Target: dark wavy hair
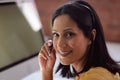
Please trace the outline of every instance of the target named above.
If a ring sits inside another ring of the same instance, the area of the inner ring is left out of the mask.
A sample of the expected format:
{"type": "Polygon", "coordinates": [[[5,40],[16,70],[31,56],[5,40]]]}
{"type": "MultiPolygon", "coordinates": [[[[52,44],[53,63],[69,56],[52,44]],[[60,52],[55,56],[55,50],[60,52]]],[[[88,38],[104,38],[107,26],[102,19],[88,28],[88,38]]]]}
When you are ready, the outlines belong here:
{"type": "Polygon", "coordinates": [[[103,67],[107,69],[114,74],[117,72],[119,72],[120,74],[120,67],[110,56],[108,52],[104,38],[102,27],[101,23],[100,22],[99,18],[96,13],[94,9],[85,1],[81,0],[76,0],[78,1],[71,1],[67,3],[66,3],[58,8],[54,13],[52,17],[52,21],[51,23],[53,27],[54,21],[56,18],[57,17],[61,15],[66,14],[70,16],[72,20],[73,19],[75,21],[78,26],[78,28],[82,30],[85,36],[91,40],[92,44],[90,46],[89,51],[88,51],[86,56],[85,63],[83,70],[78,73],[77,74],[74,68],[74,74],[72,73],[70,69],[70,65],[63,65],[60,63],[56,71],[56,72],[61,71],[61,75],[64,77],[68,77],[68,78],[72,76],[72,77],[78,75],[80,73],[87,71],[92,67],[103,67]],[[93,39],[93,34],[91,32],[94,28],[96,31],[96,36],[94,40],[93,39]]]}

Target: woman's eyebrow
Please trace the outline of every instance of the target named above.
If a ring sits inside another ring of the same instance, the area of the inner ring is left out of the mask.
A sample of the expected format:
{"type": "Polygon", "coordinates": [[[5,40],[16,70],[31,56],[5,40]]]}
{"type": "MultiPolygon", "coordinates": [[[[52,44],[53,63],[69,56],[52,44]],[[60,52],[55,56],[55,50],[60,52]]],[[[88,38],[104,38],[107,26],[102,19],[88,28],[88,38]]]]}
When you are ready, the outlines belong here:
{"type": "MultiPolygon", "coordinates": [[[[73,28],[69,27],[67,27],[63,29],[63,32],[69,31],[73,31],[73,28]]],[[[55,29],[52,29],[52,32],[59,32],[55,29]]]]}
{"type": "Polygon", "coordinates": [[[69,27],[68,27],[63,30],[64,31],[73,31],[73,29],[69,27]]]}
{"type": "Polygon", "coordinates": [[[57,30],[53,30],[51,31],[52,33],[59,32],[57,30]]]}
{"type": "Polygon", "coordinates": [[[74,30],[70,28],[68,28],[70,29],[66,29],[63,31],[74,30]]]}

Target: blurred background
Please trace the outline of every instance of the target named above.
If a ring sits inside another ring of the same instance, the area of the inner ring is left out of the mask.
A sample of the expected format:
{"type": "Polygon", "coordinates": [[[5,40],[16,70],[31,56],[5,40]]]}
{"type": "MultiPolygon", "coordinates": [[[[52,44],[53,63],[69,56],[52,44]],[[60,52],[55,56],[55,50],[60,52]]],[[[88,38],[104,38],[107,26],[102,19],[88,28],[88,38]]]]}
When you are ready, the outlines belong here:
{"type": "MultiPolygon", "coordinates": [[[[0,80],[41,80],[40,72],[38,63],[37,56],[42,45],[45,41],[51,38],[51,33],[50,22],[52,14],[57,7],[66,2],[71,1],[69,0],[0,0],[0,80]]],[[[85,0],[87,1],[93,6],[97,13],[100,19],[103,26],[104,34],[108,50],[111,56],[115,61],[120,62],[120,4],[120,0],[85,0]]],[[[62,80],[60,79],[62,78],[57,76],[60,74],[55,74],[55,80],[62,80]]],[[[56,63],[56,67],[59,61],[59,59],[56,63]]],[[[67,80],[66,78],[63,79],[67,80]]]]}

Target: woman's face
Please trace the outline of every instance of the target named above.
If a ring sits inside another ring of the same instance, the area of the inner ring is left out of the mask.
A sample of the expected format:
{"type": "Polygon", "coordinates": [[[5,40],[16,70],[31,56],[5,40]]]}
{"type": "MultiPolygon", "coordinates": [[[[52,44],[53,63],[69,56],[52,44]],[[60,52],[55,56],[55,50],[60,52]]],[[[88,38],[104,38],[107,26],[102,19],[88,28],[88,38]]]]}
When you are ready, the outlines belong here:
{"type": "Polygon", "coordinates": [[[53,36],[53,45],[55,49],[59,56],[60,60],[60,61],[63,65],[67,65],[77,63],[83,61],[84,61],[85,55],[86,52],[89,44],[90,44],[90,40],[84,36],[83,32],[81,32],[83,31],[79,29],[77,25],[69,16],[64,14],[65,15],[61,15],[57,17],[54,21],[52,32],[53,36]]]}

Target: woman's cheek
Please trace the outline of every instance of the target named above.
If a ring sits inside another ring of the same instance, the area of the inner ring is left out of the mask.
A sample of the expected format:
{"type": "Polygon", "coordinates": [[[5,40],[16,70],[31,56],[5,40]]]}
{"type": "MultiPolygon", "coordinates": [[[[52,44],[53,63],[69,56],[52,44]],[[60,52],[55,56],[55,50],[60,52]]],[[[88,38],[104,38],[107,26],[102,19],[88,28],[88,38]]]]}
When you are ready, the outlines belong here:
{"type": "MultiPolygon", "coordinates": [[[[73,48],[76,44],[76,40],[74,39],[70,39],[72,40],[67,41],[69,45],[69,46],[73,48]]],[[[77,42],[77,44],[78,44],[78,43],[77,42]]]]}
{"type": "Polygon", "coordinates": [[[57,44],[55,40],[53,40],[53,46],[56,51],[57,49],[57,44]]]}

